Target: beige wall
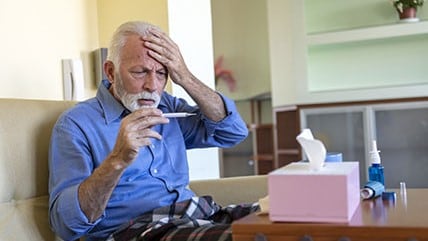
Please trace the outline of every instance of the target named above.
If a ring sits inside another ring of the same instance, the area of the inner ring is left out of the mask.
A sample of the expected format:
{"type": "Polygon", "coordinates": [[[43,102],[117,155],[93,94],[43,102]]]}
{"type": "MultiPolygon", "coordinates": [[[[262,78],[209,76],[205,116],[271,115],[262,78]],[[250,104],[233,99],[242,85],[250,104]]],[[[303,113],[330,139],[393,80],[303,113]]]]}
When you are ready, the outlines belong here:
{"type": "Polygon", "coordinates": [[[3,57],[0,61],[0,73],[1,79],[0,98],[50,99],[55,100],[63,100],[63,81],[61,59],[81,58],[84,66],[85,92],[85,98],[93,97],[96,92],[92,51],[102,46],[106,46],[111,34],[120,23],[129,20],[144,20],[152,22],[167,30],[168,22],[166,0],[76,0],[2,0],[0,6],[0,28],[2,35],[0,39],[0,52],[3,57]]]}
{"type": "Polygon", "coordinates": [[[229,92],[227,87],[221,80],[217,85],[217,89],[236,100],[248,99],[266,92],[270,92],[271,88],[269,60],[269,49],[267,11],[267,0],[250,1],[246,0],[211,0],[214,51],[214,58],[224,55],[224,67],[233,71],[235,79],[237,80],[237,90],[233,92],[229,92]]]}
{"type": "Polygon", "coordinates": [[[86,80],[85,87],[89,90],[93,88],[92,83],[88,80],[92,78],[92,72],[90,66],[90,52],[98,46],[98,42],[96,6],[96,0],[13,0],[2,0],[0,8],[0,28],[2,37],[0,39],[0,52],[2,57],[0,61],[0,73],[1,79],[0,98],[63,99],[61,58],[81,58],[85,66],[84,76],[86,80]]]}
{"type": "Polygon", "coordinates": [[[123,0],[119,1],[115,0],[98,0],[98,17],[99,23],[98,23],[100,46],[104,47],[108,47],[109,40],[111,35],[118,26],[125,21],[138,20],[147,21],[159,26],[166,31],[168,30],[167,0],[123,0]]]}

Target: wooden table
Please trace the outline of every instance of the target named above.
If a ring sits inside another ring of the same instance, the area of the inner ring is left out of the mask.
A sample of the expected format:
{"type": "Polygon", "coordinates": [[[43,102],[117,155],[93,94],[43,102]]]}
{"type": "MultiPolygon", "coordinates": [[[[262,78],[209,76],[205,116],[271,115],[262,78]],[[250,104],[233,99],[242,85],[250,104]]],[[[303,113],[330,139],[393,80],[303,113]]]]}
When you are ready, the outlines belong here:
{"type": "Polygon", "coordinates": [[[349,223],[305,223],[283,222],[271,222],[268,215],[251,214],[237,221],[232,224],[233,236],[234,241],[324,241],[428,241],[428,189],[408,189],[404,194],[395,189],[396,195],[395,201],[388,201],[384,200],[380,197],[373,200],[365,200],[361,202],[354,215],[349,223]]]}

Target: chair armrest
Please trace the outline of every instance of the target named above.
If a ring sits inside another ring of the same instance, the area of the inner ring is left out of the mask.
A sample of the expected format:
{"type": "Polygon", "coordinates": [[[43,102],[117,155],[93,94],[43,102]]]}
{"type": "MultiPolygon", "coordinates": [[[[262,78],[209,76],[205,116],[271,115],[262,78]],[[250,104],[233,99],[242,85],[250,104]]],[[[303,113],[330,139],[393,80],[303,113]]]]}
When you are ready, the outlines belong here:
{"type": "Polygon", "coordinates": [[[267,175],[257,175],[253,176],[246,176],[222,178],[218,179],[201,180],[197,180],[191,181],[189,185],[190,189],[194,191],[198,196],[209,195],[213,197],[216,203],[225,206],[231,204],[236,204],[257,202],[261,198],[265,197],[267,194],[267,175]]]}

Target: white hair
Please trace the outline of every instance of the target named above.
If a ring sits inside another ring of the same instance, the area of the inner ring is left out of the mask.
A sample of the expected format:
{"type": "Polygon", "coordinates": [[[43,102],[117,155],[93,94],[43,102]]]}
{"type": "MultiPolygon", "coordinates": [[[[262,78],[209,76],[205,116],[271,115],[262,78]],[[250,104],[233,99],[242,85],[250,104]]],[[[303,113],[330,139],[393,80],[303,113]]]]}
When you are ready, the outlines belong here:
{"type": "Polygon", "coordinates": [[[138,35],[144,37],[148,35],[148,30],[152,28],[153,29],[161,30],[159,27],[150,23],[141,21],[131,21],[123,24],[118,27],[114,33],[111,40],[110,45],[108,49],[108,53],[107,60],[112,61],[115,66],[120,66],[120,55],[121,51],[125,44],[127,37],[133,35],[138,35]]]}

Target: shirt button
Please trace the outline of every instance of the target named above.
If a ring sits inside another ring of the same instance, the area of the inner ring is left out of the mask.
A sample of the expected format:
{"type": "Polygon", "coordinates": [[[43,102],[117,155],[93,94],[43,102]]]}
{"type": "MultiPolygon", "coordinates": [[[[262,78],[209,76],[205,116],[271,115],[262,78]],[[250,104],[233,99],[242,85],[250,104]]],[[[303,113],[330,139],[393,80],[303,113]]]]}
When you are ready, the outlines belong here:
{"type": "Polygon", "coordinates": [[[154,146],[156,145],[152,144],[149,146],[153,149],[156,147],[154,146]]]}
{"type": "Polygon", "coordinates": [[[158,173],[158,171],[155,167],[155,169],[153,169],[153,173],[156,174],[158,173]]]}

